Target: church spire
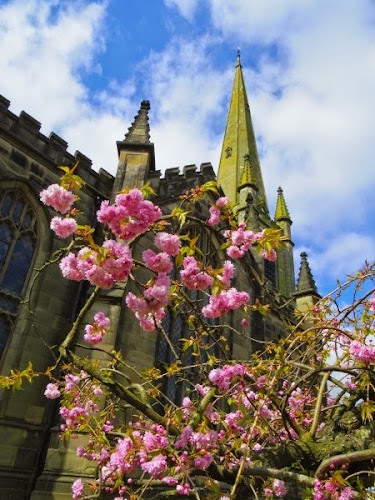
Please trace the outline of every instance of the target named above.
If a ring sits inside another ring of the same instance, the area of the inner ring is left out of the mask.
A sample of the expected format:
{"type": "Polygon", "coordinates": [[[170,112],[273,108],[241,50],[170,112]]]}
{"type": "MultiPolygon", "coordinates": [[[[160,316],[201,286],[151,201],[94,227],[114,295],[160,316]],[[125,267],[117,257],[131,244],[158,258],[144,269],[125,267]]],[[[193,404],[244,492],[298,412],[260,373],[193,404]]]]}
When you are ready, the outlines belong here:
{"type": "Polygon", "coordinates": [[[307,259],[307,252],[303,252],[300,254],[301,258],[301,263],[300,267],[298,280],[297,285],[297,292],[303,292],[304,294],[308,293],[313,294],[318,294],[317,288],[307,259]]]}
{"type": "Polygon", "coordinates": [[[134,118],[133,122],[125,135],[124,142],[128,143],[145,144],[150,144],[150,132],[148,112],[150,109],[150,102],[146,100],[142,100],[138,114],[134,118]]]}
{"type": "Polygon", "coordinates": [[[149,101],[143,100],[141,103],[140,108],[123,140],[117,142],[119,161],[113,189],[112,197],[125,188],[142,187],[147,181],[150,172],[155,171],[155,160],[154,145],[150,140],[150,130],[148,113],[150,109],[150,105],[149,101]]]}
{"type": "Polygon", "coordinates": [[[277,201],[276,205],[275,214],[275,221],[278,222],[282,220],[285,220],[291,222],[291,218],[286,204],[282,188],[280,186],[277,191],[278,193],[277,201]]]}
{"type": "Polygon", "coordinates": [[[218,182],[222,187],[226,195],[233,204],[237,204],[239,201],[238,189],[242,183],[243,177],[242,169],[244,156],[248,155],[249,161],[251,166],[258,190],[256,203],[262,201],[267,210],[266,196],[262,176],[257,150],[255,137],[247,95],[243,75],[240,54],[238,50],[235,70],[235,74],[227,121],[218,172],[218,182]]]}

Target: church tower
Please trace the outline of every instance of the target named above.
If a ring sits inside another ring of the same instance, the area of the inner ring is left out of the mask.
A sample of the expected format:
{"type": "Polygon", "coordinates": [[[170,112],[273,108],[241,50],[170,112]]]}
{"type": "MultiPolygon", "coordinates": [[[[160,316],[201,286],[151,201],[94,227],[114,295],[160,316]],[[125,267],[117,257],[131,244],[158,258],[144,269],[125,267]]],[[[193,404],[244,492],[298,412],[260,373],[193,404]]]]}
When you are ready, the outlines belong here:
{"type": "Polygon", "coordinates": [[[244,179],[250,175],[252,179],[254,202],[256,206],[261,206],[268,215],[268,206],[257,149],[255,137],[247,94],[241,64],[240,55],[238,52],[233,86],[223,143],[218,172],[218,181],[233,206],[242,203],[239,187],[244,185],[244,179]]]}
{"type": "Polygon", "coordinates": [[[245,223],[248,228],[254,231],[258,231],[268,228],[281,229],[285,240],[285,246],[279,250],[277,263],[264,262],[263,276],[269,279],[276,289],[286,297],[291,297],[295,291],[295,284],[292,235],[291,230],[292,221],[287,207],[282,189],[279,187],[274,221],[270,216],[260,163],[256,145],[256,141],[239,52],[236,63],[234,80],[218,172],[218,182],[234,208],[239,222],[245,223]]]}

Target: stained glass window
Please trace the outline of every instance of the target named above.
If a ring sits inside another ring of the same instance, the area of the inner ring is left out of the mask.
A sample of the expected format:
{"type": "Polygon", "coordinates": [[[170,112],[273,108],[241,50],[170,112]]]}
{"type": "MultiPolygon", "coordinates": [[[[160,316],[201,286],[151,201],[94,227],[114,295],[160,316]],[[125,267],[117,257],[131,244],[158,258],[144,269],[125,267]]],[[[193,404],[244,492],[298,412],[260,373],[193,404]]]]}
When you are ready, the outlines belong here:
{"type": "Polygon", "coordinates": [[[21,190],[10,189],[1,191],[0,198],[0,356],[3,352],[13,329],[18,312],[20,303],[35,252],[37,236],[37,224],[35,214],[27,198],[21,190]]]}

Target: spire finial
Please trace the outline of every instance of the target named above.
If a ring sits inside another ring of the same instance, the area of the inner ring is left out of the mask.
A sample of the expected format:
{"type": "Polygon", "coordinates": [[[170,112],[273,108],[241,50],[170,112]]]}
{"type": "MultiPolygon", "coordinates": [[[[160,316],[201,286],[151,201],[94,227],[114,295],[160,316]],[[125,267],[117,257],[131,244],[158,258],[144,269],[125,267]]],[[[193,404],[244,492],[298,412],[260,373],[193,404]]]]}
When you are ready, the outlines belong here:
{"type": "Polygon", "coordinates": [[[239,46],[237,49],[237,54],[236,67],[239,66],[241,66],[241,52],[239,46]]]}

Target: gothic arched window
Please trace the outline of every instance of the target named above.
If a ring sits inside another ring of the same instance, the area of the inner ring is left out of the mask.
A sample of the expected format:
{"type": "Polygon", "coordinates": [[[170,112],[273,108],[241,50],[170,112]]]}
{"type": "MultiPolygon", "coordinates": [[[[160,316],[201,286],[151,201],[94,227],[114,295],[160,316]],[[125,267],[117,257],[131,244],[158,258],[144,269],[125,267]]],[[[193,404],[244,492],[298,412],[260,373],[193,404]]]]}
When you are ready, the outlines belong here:
{"type": "MultiPolygon", "coordinates": [[[[162,324],[165,334],[170,338],[168,342],[163,334],[159,333],[156,348],[156,366],[163,372],[165,372],[165,368],[176,362],[176,358],[170,347],[169,343],[172,344],[181,364],[186,367],[194,365],[199,361],[193,354],[193,349],[189,348],[185,350],[183,347],[183,340],[189,338],[192,334],[188,329],[186,320],[188,315],[184,312],[177,310],[168,310],[162,324]]],[[[221,265],[217,255],[217,250],[212,241],[210,233],[199,231],[199,227],[191,227],[189,231],[190,238],[195,238],[199,233],[199,238],[197,244],[201,253],[198,257],[207,265],[217,268],[221,265]]],[[[161,391],[168,400],[178,404],[180,404],[186,388],[174,375],[168,377],[164,377],[161,391]]],[[[191,290],[186,292],[192,301],[200,300],[202,308],[208,301],[207,295],[200,292],[191,290]]],[[[202,382],[196,377],[199,377],[197,371],[192,369],[184,373],[185,380],[190,382],[192,387],[195,383],[202,382]]],[[[213,338],[207,337],[206,341],[212,354],[218,355],[217,346],[213,338]]],[[[200,356],[201,361],[207,359],[207,354],[205,349],[201,349],[200,356]]],[[[177,279],[178,272],[175,268],[172,274],[172,279],[177,279]]],[[[217,320],[212,320],[206,319],[207,323],[215,324],[217,320]]]]}
{"type": "Polygon", "coordinates": [[[13,329],[18,312],[20,303],[35,251],[37,238],[37,227],[36,216],[27,198],[21,190],[15,189],[4,189],[0,195],[0,356],[3,352],[8,339],[13,329]]]}

